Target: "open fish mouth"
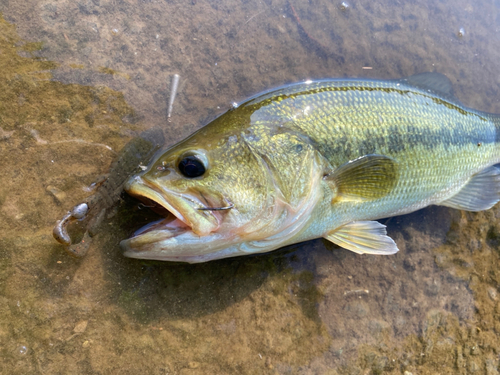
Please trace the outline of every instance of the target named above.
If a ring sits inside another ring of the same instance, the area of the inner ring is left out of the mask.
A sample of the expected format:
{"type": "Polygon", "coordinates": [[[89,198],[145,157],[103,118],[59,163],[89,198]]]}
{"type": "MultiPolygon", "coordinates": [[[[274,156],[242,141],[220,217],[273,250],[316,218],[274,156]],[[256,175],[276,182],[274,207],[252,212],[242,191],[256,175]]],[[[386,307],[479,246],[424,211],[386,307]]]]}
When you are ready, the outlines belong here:
{"type": "Polygon", "coordinates": [[[166,241],[182,235],[199,238],[217,231],[220,225],[221,217],[216,211],[206,210],[206,206],[198,199],[190,194],[181,194],[167,190],[141,176],[135,176],[126,183],[125,189],[128,194],[142,201],[145,205],[165,218],[151,223],[136,231],[131,238],[121,242],[121,246],[126,251],[125,255],[134,257],[134,253],[140,252],[157,251],[162,244],[173,246],[173,241],[166,241]]]}

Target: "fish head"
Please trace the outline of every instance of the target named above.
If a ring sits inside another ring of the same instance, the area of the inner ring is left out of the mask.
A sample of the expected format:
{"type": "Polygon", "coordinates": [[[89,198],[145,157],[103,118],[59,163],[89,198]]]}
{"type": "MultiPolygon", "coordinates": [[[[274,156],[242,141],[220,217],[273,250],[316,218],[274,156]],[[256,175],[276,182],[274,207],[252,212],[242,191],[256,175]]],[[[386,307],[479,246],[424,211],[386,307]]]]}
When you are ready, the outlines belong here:
{"type": "MultiPolygon", "coordinates": [[[[271,136],[257,136],[253,131],[241,131],[242,127],[226,128],[222,132],[220,124],[212,123],[182,142],[158,155],[145,171],[130,178],[125,186],[125,191],[148,204],[172,215],[139,231],[131,238],[121,242],[127,256],[137,258],[178,261],[198,262],[246,253],[244,244],[266,239],[282,230],[286,219],[283,213],[290,205],[282,186],[293,186],[297,181],[297,173],[280,174],[276,167],[282,165],[286,168],[293,164],[286,159],[298,159],[289,153],[271,152],[272,156],[264,156],[283,145],[283,139],[275,139],[271,136]]],[[[300,149],[293,144],[294,151],[300,149]]],[[[286,139],[294,139],[287,134],[286,139]]],[[[295,165],[295,172],[300,167],[295,165]]]]}

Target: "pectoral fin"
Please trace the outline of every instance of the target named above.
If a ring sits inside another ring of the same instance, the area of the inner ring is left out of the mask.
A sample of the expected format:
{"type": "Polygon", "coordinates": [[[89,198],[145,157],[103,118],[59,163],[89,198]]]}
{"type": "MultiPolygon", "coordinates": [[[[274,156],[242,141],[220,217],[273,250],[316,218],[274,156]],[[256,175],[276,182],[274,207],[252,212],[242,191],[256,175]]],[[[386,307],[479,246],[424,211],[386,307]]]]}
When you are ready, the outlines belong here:
{"type": "Polygon", "coordinates": [[[397,180],[397,166],[394,160],[386,156],[373,154],[374,155],[366,155],[346,163],[342,165],[331,174],[324,178],[333,184],[336,191],[336,199],[361,200],[371,200],[383,197],[391,191],[397,180]]]}
{"type": "Polygon", "coordinates": [[[463,188],[456,194],[452,197],[438,204],[441,205],[463,210],[472,211],[480,211],[489,209],[500,200],[500,171],[496,166],[491,166],[473,176],[463,188]]]}
{"type": "Polygon", "coordinates": [[[338,228],[324,237],[326,239],[344,248],[359,254],[368,254],[389,255],[398,252],[397,244],[386,234],[386,226],[375,221],[360,221],[350,223],[338,228]]]}

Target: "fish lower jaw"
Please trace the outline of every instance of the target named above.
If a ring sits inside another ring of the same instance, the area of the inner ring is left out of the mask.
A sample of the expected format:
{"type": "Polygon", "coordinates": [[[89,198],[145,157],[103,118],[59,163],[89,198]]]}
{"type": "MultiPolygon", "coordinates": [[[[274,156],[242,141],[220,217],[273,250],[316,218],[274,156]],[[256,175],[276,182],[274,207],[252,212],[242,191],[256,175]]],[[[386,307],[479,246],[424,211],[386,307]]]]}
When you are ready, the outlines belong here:
{"type": "Polygon", "coordinates": [[[131,258],[178,262],[195,263],[199,263],[231,257],[268,252],[276,249],[288,244],[280,241],[268,241],[264,240],[244,241],[243,238],[233,233],[211,233],[206,236],[199,236],[194,233],[188,228],[167,228],[163,229],[159,229],[125,240],[120,243],[124,255],[131,258]]]}
{"type": "Polygon", "coordinates": [[[196,255],[166,255],[161,253],[155,252],[143,253],[145,252],[136,252],[132,250],[128,250],[124,251],[123,255],[130,258],[152,260],[163,261],[188,263],[192,264],[199,263],[203,263],[209,261],[221,259],[241,255],[236,247],[229,247],[212,253],[196,255]]]}
{"type": "Polygon", "coordinates": [[[127,243],[128,240],[122,241],[120,245],[124,251],[124,256],[131,258],[152,260],[189,263],[191,264],[200,263],[232,257],[247,255],[251,253],[265,253],[276,249],[274,248],[262,248],[255,252],[246,251],[241,247],[241,243],[230,245],[205,253],[202,251],[196,253],[193,248],[180,250],[180,248],[173,250],[176,246],[174,237],[172,238],[169,245],[164,244],[160,246],[159,244],[148,246],[149,249],[134,249],[129,247],[127,243]]]}
{"type": "Polygon", "coordinates": [[[125,240],[121,241],[120,245],[123,251],[125,256],[132,258],[193,263],[203,262],[209,260],[220,258],[219,253],[222,254],[229,252],[234,255],[226,255],[231,256],[240,255],[238,245],[240,239],[219,234],[213,233],[204,237],[200,237],[189,230],[179,231],[168,229],[156,230],[125,240]]]}

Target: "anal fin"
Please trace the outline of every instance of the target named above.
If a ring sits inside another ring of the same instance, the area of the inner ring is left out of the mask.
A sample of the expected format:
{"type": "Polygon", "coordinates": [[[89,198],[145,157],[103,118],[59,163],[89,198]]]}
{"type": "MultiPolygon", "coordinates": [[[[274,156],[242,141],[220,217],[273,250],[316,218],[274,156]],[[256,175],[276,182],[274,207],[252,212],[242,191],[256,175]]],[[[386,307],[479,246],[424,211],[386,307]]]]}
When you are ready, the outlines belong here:
{"type": "Polygon", "coordinates": [[[344,248],[359,254],[368,254],[389,255],[398,252],[397,246],[393,239],[387,236],[386,226],[375,221],[360,221],[350,223],[336,229],[324,237],[330,241],[344,248]]]}
{"type": "Polygon", "coordinates": [[[457,209],[469,211],[480,211],[489,209],[500,200],[500,169],[494,166],[491,166],[473,176],[459,192],[450,198],[438,204],[440,205],[450,207],[457,209]]]}

